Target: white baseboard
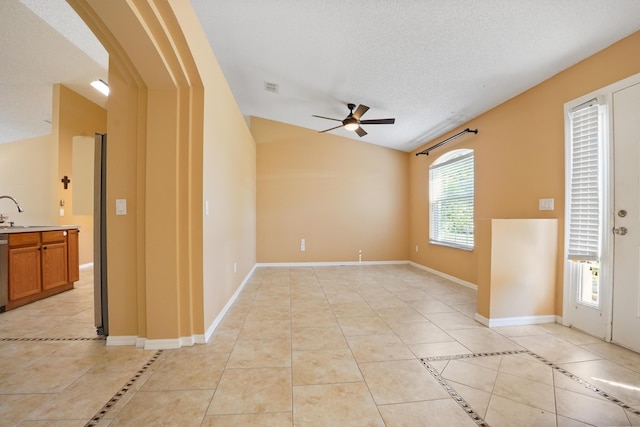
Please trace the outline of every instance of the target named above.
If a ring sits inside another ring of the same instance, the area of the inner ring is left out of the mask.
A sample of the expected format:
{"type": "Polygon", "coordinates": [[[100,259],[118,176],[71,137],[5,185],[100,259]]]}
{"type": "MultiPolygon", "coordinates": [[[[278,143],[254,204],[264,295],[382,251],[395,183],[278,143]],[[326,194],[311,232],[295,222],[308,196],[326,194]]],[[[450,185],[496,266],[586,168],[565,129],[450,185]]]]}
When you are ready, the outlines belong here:
{"type": "Polygon", "coordinates": [[[408,264],[420,269],[424,270],[449,280],[466,287],[477,291],[477,285],[470,282],[465,281],[454,276],[449,275],[434,269],[416,263],[409,260],[408,264]]]}
{"type": "Polygon", "coordinates": [[[111,335],[107,337],[107,346],[123,346],[127,345],[129,346],[136,345],[138,337],[136,336],[111,336],[111,335]]]}
{"type": "Polygon", "coordinates": [[[255,265],[258,267],[314,267],[337,266],[348,266],[371,265],[384,265],[405,264],[409,264],[410,262],[406,260],[399,260],[397,261],[348,261],[326,262],[297,262],[275,263],[259,263],[255,265]]]}
{"type": "Polygon", "coordinates": [[[250,278],[253,274],[258,264],[255,264],[246,276],[238,288],[227,302],[223,308],[206,330],[202,342],[197,342],[203,344],[209,341],[215,330],[222,320],[228,311],[242,291],[250,278]]]}
{"type": "Polygon", "coordinates": [[[86,269],[93,268],[94,264],[93,262],[89,262],[91,263],[81,264],[79,267],[79,269],[86,269]]]}
{"type": "Polygon", "coordinates": [[[484,325],[490,328],[497,327],[529,325],[551,323],[556,323],[556,315],[529,316],[502,318],[497,318],[489,319],[477,313],[475,315],[475,320],[484,325]]]}
{"type": "Polygon", "coordinates": [[[182,346],[182,338],[173,338],[171,339],[146,339],[144,343],[144,350],[154,350],[177,349],[182,346]]]}

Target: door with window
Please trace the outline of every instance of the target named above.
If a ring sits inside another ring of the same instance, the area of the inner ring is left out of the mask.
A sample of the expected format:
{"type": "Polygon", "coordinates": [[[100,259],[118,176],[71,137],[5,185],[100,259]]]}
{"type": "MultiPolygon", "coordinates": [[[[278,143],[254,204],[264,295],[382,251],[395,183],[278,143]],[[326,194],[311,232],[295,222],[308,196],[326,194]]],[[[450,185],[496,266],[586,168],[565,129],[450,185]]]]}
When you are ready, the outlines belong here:
{"type": "Polygon", "coordinates": [[[591,334],[640,352],[640,250],[640,74],[602,89],[600,95],[568,107],[567,182],[567,209],[566,234],[567,257],[565,287],[571,289],[564,307],[570,325],[591,334]]]}
{"type": "Polygon", "coordinates": [[[615,187],[613,209],[614,257],[611,341],[640,352],[640,142],[640,83],[613,93],[613,117],[614,183],[615,187]]]}
{"type": "Polygon", "coordinates": [[[606,209],[608,192],[604,191],[607,166],[608,140],[606,131],[607,111],[605,98],[601,96],[588,99],[568,109],[567,182],[567,213],[566,230],[567,259],[565,270],[570,291],[570,304],[569,313],[570,325],[602,339],[608,339],[608,298],[610,294],[609,261],[607,246],[607,237],[604,233],[607,223],[606,209]]]}

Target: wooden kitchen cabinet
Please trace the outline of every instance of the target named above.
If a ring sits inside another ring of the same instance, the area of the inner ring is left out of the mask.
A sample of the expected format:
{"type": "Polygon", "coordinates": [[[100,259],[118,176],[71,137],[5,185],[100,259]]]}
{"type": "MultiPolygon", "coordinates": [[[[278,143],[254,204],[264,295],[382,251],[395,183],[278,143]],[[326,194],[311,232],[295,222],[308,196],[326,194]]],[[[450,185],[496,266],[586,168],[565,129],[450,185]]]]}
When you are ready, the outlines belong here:
{"type": "Polygon", "coordinates": [[[41,232],[41,263],[42,271],[41,275],[42,283],[42,289],[45,290],[68,284],[67,241],[67,231],[60,230],[58,231],[41,232]]]}
{"type": "Polygon", "coordinates": [[[40,233],[21,233],[9,235],[9,261],[8,265],[9,275],[9,300],[16,300],[40,293],[41,291],[41,264],[40,233]]]}
{"type": "Polygon", "coordinates": [[[79,266],[79,229],[68,230],[67,241],[67,251],[68,273],[68,282],[72,283],[78,281],[80,277],[79,266]]]}
{"type": "Polygon", "coordinates": [[[36,232],[13,233],[8,236],[9,249],[8,282],[8,297],[7,310],[42,299],[73,288],[73,282],[79,280],[78,229],[70,230],[56,230],[36,232]]]}

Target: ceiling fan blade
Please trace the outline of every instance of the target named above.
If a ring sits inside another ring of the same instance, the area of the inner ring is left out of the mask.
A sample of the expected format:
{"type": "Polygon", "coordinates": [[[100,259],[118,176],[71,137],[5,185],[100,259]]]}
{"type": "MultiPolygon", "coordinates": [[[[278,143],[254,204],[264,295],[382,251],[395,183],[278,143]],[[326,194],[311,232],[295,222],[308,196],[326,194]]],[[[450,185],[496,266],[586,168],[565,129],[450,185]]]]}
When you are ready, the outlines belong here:
{"type": "Polygon", "coordinates": [[[314,117],[325,119],[336,121],[338,121],[342,122],[342,120],[338,119],[332,118],[316,115],[311,115],[314,117]]]}
{"type": "Polygon", "coordinates": [[[324,130],[318,132],[321,133],[322,133],[330,131],[338,128],[343,127],[343,125],[341,125],[331,128],[324,130]]]}
{"type": "Polygon", "coordinates": [[[361,103],[353,113],[352,117],[353,117],[358,120],[369,110],[369,107],[365,105],[362,104],[361,103]]]}
{"type": "Polygon", "coordinates": [[[395,122],[395,118],[389,118],[385,119],[380,119],[362,120],[361,119],[360,124],[394,124],[395,122]]]}
{"type": "Polygon", "coordinates": [[[355,129],[355,132],[361,137],[362,137],[368,134],[367,133],[363,128],[359,127],[355,129]]]}

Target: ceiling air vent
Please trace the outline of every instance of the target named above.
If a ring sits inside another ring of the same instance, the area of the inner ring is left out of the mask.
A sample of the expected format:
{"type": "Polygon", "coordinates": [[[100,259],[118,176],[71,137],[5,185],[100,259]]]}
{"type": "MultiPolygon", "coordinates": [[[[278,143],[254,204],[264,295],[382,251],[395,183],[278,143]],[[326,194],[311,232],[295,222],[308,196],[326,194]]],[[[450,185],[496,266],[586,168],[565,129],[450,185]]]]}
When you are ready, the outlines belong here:
{"type": "Polygon", "coordinates": [[[264,85],[264,89],[269,92],[276,93],[278,93],[279,89],[278,88],[278,84],[270,82],[266,82],[265,80],[264,85]]]}

